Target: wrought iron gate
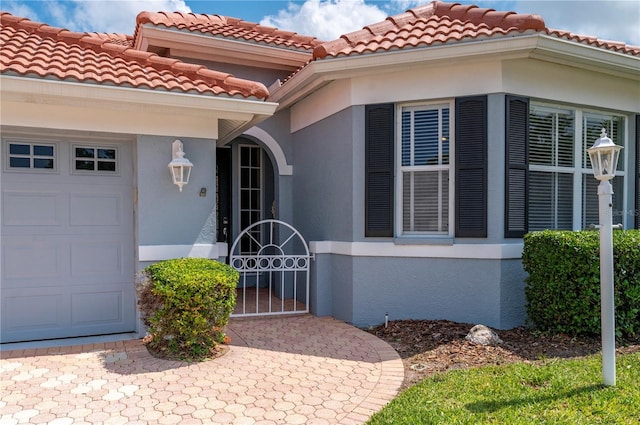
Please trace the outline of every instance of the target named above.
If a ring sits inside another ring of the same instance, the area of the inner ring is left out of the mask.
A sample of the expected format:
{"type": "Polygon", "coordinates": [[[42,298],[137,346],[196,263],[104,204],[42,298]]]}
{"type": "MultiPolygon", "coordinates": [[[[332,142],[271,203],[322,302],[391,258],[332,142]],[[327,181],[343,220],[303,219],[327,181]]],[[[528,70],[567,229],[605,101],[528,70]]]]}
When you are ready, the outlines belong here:
{"type": "Polygon", "coordinates": [[[277,220],[262,220],[243,230],[233,243],[230,253],[230,264],[241,274],[237,289],[236,306],[232,316],[247,316],[293,314],[309,312],[309,270],[311,257],[307,244],[298,231],[287,223],[277,220]]]}

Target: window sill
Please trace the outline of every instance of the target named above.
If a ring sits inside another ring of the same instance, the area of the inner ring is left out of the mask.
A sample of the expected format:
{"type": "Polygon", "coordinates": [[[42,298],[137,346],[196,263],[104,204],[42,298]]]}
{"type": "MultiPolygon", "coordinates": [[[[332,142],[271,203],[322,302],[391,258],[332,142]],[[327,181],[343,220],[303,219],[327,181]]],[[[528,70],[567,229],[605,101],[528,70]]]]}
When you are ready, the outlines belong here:
{"type": "Polygon", "coordinates": [[[434,236],[432,237],[422,236],[420,237],[398,237],[394,238],[393,243],[396,245],[439,245],[452,246],[454,243],[454,237],[444,237],[434,236]]]}

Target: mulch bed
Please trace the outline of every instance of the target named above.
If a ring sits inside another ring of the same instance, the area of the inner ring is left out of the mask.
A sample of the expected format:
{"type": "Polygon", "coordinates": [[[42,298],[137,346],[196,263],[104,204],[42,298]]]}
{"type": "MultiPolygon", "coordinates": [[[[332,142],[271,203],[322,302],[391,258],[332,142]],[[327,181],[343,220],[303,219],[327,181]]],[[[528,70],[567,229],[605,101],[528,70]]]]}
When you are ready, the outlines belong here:
{"type": "MultiPolygon", "coordinates": [[[[518,362],[533,362],[551,358],[572,358],[595,354],[601,351],[601,341],[599,337],[586,337],[576,338],[561,334],[557,335],[550,335],[523,327],[506,330],[494,330],[504,342],[497,346],[488,346],[476,345],[464,339],[473,325],[442,320],[402,320],[389,322],[387,327],[381,325],[367,331],[388,342],[398,352],[404,363],[405,377],[402,388],[406,388],[435,373],[450,370],[518,362]]],[[[617,347],[619,353],[640,352],[640,338],[633,340],[625,341],[617,347]]]]}

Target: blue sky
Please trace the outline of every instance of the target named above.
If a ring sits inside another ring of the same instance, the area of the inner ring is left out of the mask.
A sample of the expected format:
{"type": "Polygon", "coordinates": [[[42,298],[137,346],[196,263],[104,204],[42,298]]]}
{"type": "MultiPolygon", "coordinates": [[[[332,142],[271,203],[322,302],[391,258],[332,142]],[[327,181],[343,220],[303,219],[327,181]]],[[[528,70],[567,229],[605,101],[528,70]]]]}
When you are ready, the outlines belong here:
{"type": "MultiPolygon", "coordinates": [[[[213,0],[0,0],[0,8],[15,15],[76,31],[114,32],[132,34],[135,28],[135,16],[141,11],[190,11],[196,13],[220,14],[317,37],[324,40],[332,40],[345,33],[359,29],[366,25],[383,20],[386,16],[396,14],[414,6],[426,3],[430,0],[213,0]]],[[[521,13],[536,13],[543,17],[548,27],[567,30],[581,34],[596,36],[603,39],[622,41],[634,45],[640,45],[640,0],[563,0],[522,0],[516,1],[456,0],[464,4],[471,4],[503,11],[515,11],[521,13]]]]}

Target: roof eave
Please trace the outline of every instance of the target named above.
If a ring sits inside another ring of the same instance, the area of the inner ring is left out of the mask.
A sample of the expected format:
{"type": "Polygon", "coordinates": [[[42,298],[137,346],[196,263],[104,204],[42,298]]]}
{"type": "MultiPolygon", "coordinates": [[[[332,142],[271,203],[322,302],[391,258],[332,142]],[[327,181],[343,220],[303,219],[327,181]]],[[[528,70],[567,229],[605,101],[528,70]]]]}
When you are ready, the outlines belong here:
{"type": "Polygon", "coordinates": [[[160,46],[169,49],[175,56],[184,56],[212,61],[223,61],[245,65],[251,65],[292,71],[299,68],[311,58],[311,51],[299,50],[246,41],[235,40],[192,32],[182,31],[171,28],[161,28],[146,24],[139,27],[133,48],[146,51],[149,46],[160,46]]]}
{"type": "MultiPolygon", "coordinates": [[[[0,75],[0,82],[2,89],[2,109],[7,112],[6,105],[19,103],[26,104],[71,107],[86,110],[96,109],[115,112],[121,115],[129,111],[133,114],[143,111],[149,115],[157,113],[173,116],[188,115],[190,119],[207,121],[218,120],[216,127],[225,131],[218,130],[216,134],[198,134],[203,130],[185,128],[181,129],[171,128],[171,122],[167,122],[165,127],[153,129],[153,134],[161,135],[180,133],[185,136],[206,137],[221,140],[228,138],[230,134],[240,133],[272,115],[278,107],[276,103],[247,99],[130,88],[16,76],[0,75]]],[[[43,126],[56,126],[54,120],[47,124],[45,118],[41,117],[43,126]]],[[[2,124],[13,125],[21,125],[21,123],[6,122],[4,115],[2,124]]],[[[109,123],[113,128],[117,128],[117,123],[109,123]]],[[[91,129],[88,123],[87,130],[91,129]]]]}
{"type": "Polygon", "coordinates": [[[389,72],[395,70],[399,70],[422,63],[435,63],[481,57],[485,60],[496,56],[516,58],[525,57],[535,48],[535,36],[523,36],[519,37],[507,37],[496,40],[485,39],[480,41],[474,41],[451,44],[432,45],[428,47],[389,51],[366,54],[337,57],[313,61],[293,76],[278,89],[270,93],[269,100],[280,103],[278,110],[289,106],[306,96],[321,84],[325,84],[332,80],[368,75],[381,72],[389,72]]]}
{"type": "Polygon", "coordinates": [[[533,34],[468,41],[448,44],[432,45],[427,47],[321,59],[310,63],[292,77],[280,87],[271,92],[269,100],[279,103],[279,110],[292,105],[320,86],[334,80],[404,69],[422,63],[433,63],[480,58],[487,60],[494,58],[506,59],[523,58],[531,58],[594,70],[600,72],[640,81],[640,58],[630,55],[556,38],[546,35],[537,33],[533,34]]]}
{"type": "Polygon", "coordinates": [[[531,52],[531,57],[540,60],[548,61],[570,66],[579,66],[580,68],[640,81],[640,56],[623,53],[613,50],[564,39],[540,33],[537,37],[536,48],[531,52]]]}

